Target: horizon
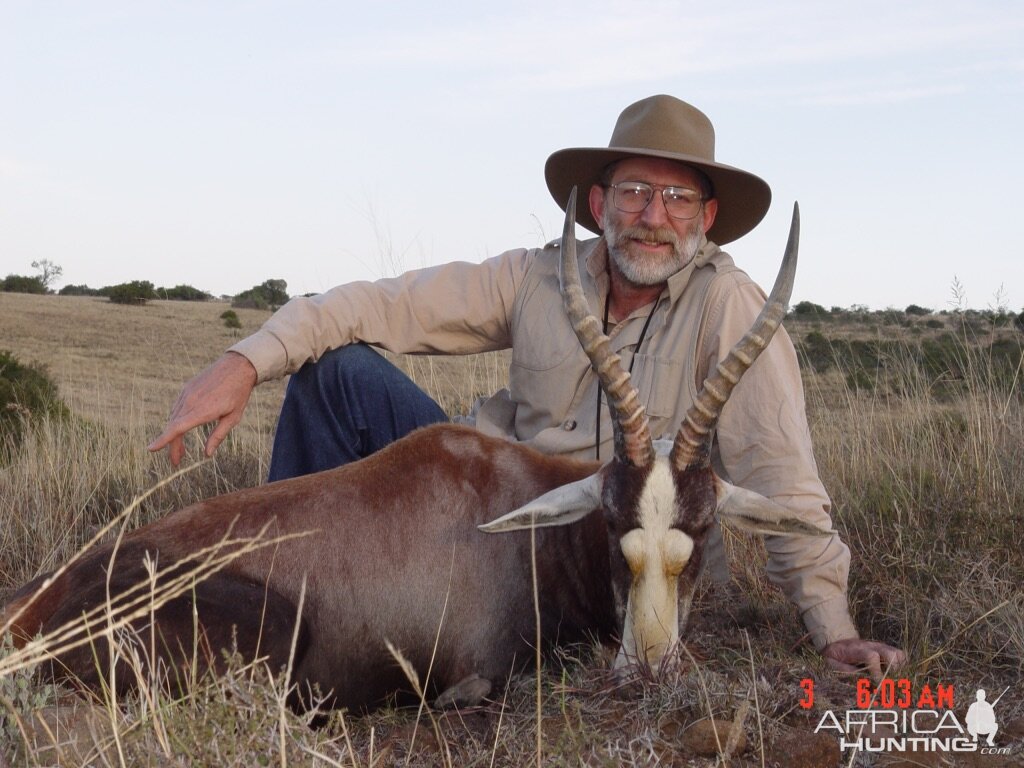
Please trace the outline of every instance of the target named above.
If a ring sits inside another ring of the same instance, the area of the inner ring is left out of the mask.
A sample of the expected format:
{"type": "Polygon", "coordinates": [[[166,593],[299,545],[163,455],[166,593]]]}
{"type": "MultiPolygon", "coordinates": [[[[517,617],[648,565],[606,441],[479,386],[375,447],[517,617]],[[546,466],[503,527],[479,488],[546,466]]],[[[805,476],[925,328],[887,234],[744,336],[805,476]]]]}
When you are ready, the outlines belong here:
{"type": "Polygon", "coordinates": [[[166,288],[185,283],[217,295],[237,293],[268,279],[285,279],[293,296],[452,260],[478,261],[512,247],[538,247],[560,233],[562,213],[547,193],[542,168],[548,154],[569,146],[605,146],[618,114],[627,104],[654,93],[672,93],[708,113],[717,131],[716,160],[756,173],[773,187],[773,205],[758,229],[724,248],[761,285],[771,285],[784,246],[792,201],[800,201],[804,229],[794,300],[837,307],[953,309],[957,284],[965,307],[1024,309],[1024,265],[1014,191],[1024,169],[1018,134],[1024,113],[1024,5],[1004,0],[848,4],[723,2],[700,9],[672,0],[636,10],[609,3],[515,3],[484,11],[464,4],[426,9],[412,3],[353,5],[110,2],[8,2],[0,10],[0,92],[11,107],[0,116],[0,274],[32,275],[31,262],[46,258],[64,268],[61,284],[103,286],[143,279],[166,288]]]}

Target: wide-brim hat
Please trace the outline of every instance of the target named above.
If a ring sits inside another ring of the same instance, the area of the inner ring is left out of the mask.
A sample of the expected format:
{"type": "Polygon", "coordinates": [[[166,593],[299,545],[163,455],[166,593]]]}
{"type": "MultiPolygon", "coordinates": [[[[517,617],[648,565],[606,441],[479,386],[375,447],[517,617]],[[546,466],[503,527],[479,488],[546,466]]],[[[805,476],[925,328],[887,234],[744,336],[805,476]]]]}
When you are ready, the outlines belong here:
{"type": "MultiPolygon", "coordinates": [[[[591,185],[599,183],[603,171],[611,162],[632,157],[648,157],[674,160],[699,169],[711,180],[714,196],[719,202],[716,218],[706,237],[719,244],[730,243],[752,230],[762,219],[770,206],[771,192],[768,184],[756,175],[715,161],[715,134],[711,122],[700,110],[672,96],[656,95],[634,103],[624,110],[617,121],[607,148],[568,148],[553,153],[545,164],[545,177],[549,190],[560,207],[564,210],[573,186],[579,186],[581,197],[585,201],[591,185]]],[[[601,233],[601,228],[585,203],[576,212],[577,222],[595,233],[601,233]]]]}

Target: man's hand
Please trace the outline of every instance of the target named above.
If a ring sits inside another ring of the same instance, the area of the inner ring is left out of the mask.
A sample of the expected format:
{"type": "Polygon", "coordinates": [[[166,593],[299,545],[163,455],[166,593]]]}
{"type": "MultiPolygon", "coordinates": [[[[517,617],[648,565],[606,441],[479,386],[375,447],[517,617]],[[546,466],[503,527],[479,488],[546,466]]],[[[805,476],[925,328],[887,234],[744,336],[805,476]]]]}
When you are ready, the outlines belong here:
{"type": "Polygon", "coordinates": [[[820,651],[833,668],[843,672],[855,674],[867,670],[876,683],[882,679],[884,666],[888,671],[902,666],[906,660],[906,654],[901,650],[879,642],[854,638],[836,641],[826,646],[820,651]]]}
{"type": "Polygon", "coordinates": [[[205,456],[211,456],[230,431],[240,420],[257,381],[257,372],[247,358],[234,352],[227,352],[187,383],[175,403],[164,431],[148,445],[148,450],[154,452],[169,446],[169,457],[173,466],[178,466],[185,452],[183,436],[190,430],[200,425],[216,421],[217,425],[205,443],[205,456]]]}

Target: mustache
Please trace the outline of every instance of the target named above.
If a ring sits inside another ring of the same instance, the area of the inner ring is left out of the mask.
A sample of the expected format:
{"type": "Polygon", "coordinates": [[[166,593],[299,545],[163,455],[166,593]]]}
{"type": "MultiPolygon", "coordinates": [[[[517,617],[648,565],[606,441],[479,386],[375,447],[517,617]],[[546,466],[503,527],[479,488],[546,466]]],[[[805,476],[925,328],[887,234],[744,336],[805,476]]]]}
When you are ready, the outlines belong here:
{"type": "Polygon", "coordinates": [[[662,244],[670,244],[676,249],[680,249],[680,240],[677,234],[671,229],[667,227],[652,228],[642,225],[634,225],[625,228],[616,233],[615,242],[616,246],[623,247],[632,239],[662,244]]]}

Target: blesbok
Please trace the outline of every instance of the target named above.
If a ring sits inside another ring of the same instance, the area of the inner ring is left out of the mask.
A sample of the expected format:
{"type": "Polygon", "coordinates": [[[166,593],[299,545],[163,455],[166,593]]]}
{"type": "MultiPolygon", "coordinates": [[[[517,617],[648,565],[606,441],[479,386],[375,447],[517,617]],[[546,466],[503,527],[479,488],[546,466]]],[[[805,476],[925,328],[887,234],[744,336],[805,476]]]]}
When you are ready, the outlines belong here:
{"type": "MultiPolygon", "coordinates": [[[[535,621],[531,554],[534,550],[543,645],[592,640],[621,641],[616,666],[639,662],[656,666],[678,641],[680,623],[685,622],[708,531],[717,512],[743,528],[766,533],[820,534],[769,500],[719,480],[708,462],[712,431],[733,387],[768,343],[784,315],[794,278],[798,235],[797,210],[780,273],[767,304],[747,334],[709,376],[673,440],[652,440],[644,409],[627,374],[586,305],[579,276],[574,235],[575,191],[568,203],[561,250],[561,287],[567,314],[600,379],[613,411],[615,453],[606,465],[551,456],[456,425],[423,428],[357,464],[204,500],[123,536],[122,542],[95,547],[54,578],[41,576],[17,592],[0,615],[20,646],[39,633],[49,633],[93,610],[99,621],[78,647],[59,652],[50,669],[100,691],[108,673],[103,621],[135,597],[133,626],[146,660],[155,654],[170,671],[223,664],[221,650],[236,647],[244,658],[265,657],[272,670],[287,667],[299,689],[330,693],[328,704],[359,709],[375,706],[409,685],[384,642],[389,640],[421,674],[430,668],[431,689],[447,702],[470,703],[534,657],[535,621]],[[224,551],[234,553],[173,599],[147,608],[148,585],[164,584],[224,551]],[[254,548],[253,542],[269,538],[273,544],[254,548]]],[[[118,686],[129,686],[135,677],[121,670],[116,676],[118,686]]]]}

